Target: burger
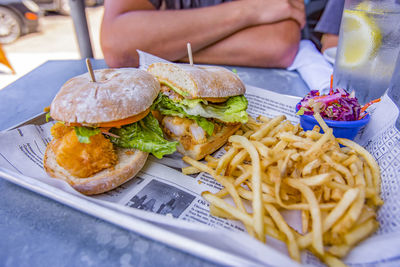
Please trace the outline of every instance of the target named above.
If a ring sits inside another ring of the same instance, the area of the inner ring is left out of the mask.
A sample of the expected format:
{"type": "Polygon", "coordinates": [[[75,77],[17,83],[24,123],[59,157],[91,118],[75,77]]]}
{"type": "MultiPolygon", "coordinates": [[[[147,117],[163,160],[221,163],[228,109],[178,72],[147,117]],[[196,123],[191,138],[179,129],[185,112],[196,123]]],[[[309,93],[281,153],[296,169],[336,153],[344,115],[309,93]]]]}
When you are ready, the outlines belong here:
{"type": "Polygon", "coordinates": [[[76,190],[86,195],[99,194],[110,190],[133,178],[144,165],[149,153],[159,158],[176,150],[176,143],[165,140],[157,119],[153,117],[150,109],[160,90],[159,82],[150,74],[145,71],[132,68],[124,68],[120,69],[105,69],[93,71],[97,81],[92,81],[88,73],[72,78],[65,83],[52,101],[50,108],[50,117],[57,121],[51,128],[52,140],[47,146],[44,158],[44,168],[50,176],[61,179],[67,182],[76,190]]]}
{"type": "Polygon", "coordinates": [[[148,71],[158,79],[161,85],[161,91],[153,105],[154,114],[160,122],[167,139],[179,142],[177,149],[180,153],[198,160],[215,151],[227,142],[228,138],[240,127],[241,123],[247,123],[248,115],[246,111],[248,102],[244,95],[245,91],[245,86],[236,74],[223,67],[211,66],[195,66],[187,64],[155,63],[149,66],[148,71]]]}

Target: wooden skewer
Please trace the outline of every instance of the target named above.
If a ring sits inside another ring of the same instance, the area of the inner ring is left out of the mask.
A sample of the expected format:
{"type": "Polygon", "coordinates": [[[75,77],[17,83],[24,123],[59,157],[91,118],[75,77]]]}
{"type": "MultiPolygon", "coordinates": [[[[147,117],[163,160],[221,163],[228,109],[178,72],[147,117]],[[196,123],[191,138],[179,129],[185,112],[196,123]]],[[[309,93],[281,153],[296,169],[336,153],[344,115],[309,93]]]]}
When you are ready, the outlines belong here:
{"type": "Polygon", "coordinates": [[[187,47],[189,60],[190,65],[193,66],[193,59],[191,45],[190,43],[187,43],[187,47]]]}
{"type": "Polygon", "coordinates": [[[96,81],[93,69],[91,63],[90,59],[88,58],[86,58],[86,62],[87,68],[92,80],[92,82],[96,82],[96,81]]]}

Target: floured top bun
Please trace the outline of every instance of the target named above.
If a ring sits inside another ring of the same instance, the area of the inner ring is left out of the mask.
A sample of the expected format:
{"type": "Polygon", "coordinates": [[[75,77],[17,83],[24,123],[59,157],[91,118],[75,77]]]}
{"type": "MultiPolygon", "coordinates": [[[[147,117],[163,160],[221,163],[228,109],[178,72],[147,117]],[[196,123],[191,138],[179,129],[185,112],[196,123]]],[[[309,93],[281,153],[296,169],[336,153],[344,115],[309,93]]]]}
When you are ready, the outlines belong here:
{"type": "Polygon", "coordinates": [[[162,83],[171,87],[183,96],[190,99],[197,98],[221,98],[234,96],[244,94],[246,89],[244,85],[238,76],[225,68],[216,66],[204,66],[184,64],[164,63],[155,63],[149,66],[148,71],[156,77],[162,83]]]}
{"type": "Polygon", "coordinates": [[[50,107],[50,114],[53,119],[64,122],[75,123],[93,124],[121,120],[138,114],[144,111],[150,107],[160,91],[160,84],[154,76],[145,71],[133,68],[122,68],[118,69],[103,69],[94,71],[96,82],[92,82],[89,72],[70,79],[64,84],[53,100],[50,107]]]}

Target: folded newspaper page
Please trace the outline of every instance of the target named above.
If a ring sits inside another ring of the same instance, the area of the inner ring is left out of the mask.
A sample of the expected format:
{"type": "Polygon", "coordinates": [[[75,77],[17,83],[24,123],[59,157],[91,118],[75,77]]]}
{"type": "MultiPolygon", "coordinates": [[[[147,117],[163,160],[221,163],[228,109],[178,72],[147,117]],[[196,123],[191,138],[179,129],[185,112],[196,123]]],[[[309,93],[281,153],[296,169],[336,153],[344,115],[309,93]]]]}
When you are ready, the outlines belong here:
{"type": "MultiPolygon", "coordinates": [[[[151,158],[135,178],[112,191],[97,196],[89,197],[81,195],[64,182],[50,177],[44,172],[42,160],[47,143],[51,140],[50,129],[54,122],[50,122],[42,125],[29,125],[5,132],[0,133],[0,167],[21,177],[32,177],[47,185],[45,190],[60,189],[73,195],[79,195],[83,198],[115,210],[123,214],[129,214],[194,241],[203,247],[195,247],[175,245],[179,248],[203,257],[215,260],[209,253],[202,253],[200,248],[209,248],[218,252],[226,252],[226,259],[220,259],[220,263],[242,266],[261,265],[296,266],[297,263],[288,258],[286,246],[280,241],[268,239],[267,246],[249,236],[241,222],[210,216],[208,203],[200,196],[203,191],[215,192],[223,187],[206,173],[190,176],[183,175],[177,168],[184,166],[178,154],[159,160],[151,158]]],[[[395,124],[399,110],[391,98],[386,95],[371,111],[371,121],[358,136],[356,141],[365,147],[377,160],[382,172],[382,197],[385,203],[379,210],[379,218],[380,228],[373,236],[356,246],[344,260],[347,264],[369,266],[395,266],[400,264],[400,251],[397,247],[400,243],[400,197],[396,194],[399,190],[400,162],[400,133],[395,124]]],[[[270,117],[283,114],[293,123],[298,123],[298,118],[293,110],[299,98],[279,94],[247,85],[246,96],[249,102],[248,112],[252,116],[264,115],[270,117]]],[[[303,264],[323,265],[310,253],[303,253],[302,260],[303,264]]],[[[140,55],[143,68],[158,58],[140,55]]],[[[298,214],[293,213],[290,223],[295,229],[298,224],[298,214]]],[[[167,237],[159,236],[161,241],[167,237]]],[[[222,148],[217,154],[224,153],[222,148]]],[[[139,233],[142,229],[136,229],[139,233]]]]}

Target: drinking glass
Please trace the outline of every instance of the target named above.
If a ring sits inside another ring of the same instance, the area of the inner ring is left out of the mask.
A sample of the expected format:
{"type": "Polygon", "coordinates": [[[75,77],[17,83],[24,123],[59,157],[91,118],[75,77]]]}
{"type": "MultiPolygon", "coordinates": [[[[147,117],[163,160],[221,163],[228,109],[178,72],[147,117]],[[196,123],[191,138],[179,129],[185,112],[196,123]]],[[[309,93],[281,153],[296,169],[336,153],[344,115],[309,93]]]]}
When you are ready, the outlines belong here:
{"type": "MultiPolygon", "coordinates": [[[[396,66],[390,83],[388,91],[388,95],[394,102],[397,106],[400,112],[400,53],[398,54],[396,66]]],[[[400,131],[400,114],[399,114],[396,121],[396,126],[399,131],[400,131]]]]}
{"type": "Polygon", "coordinates": [[[357,98],[362,105],[374,99],[381,97],[388,87],[395,68],[397,56],[400,50],[400,0],[346,0],[345,3],[339,37],[339,41],[335,64],[333,81],[335,88],[343,88],[350,92],[354,90],[357,98]]]}

